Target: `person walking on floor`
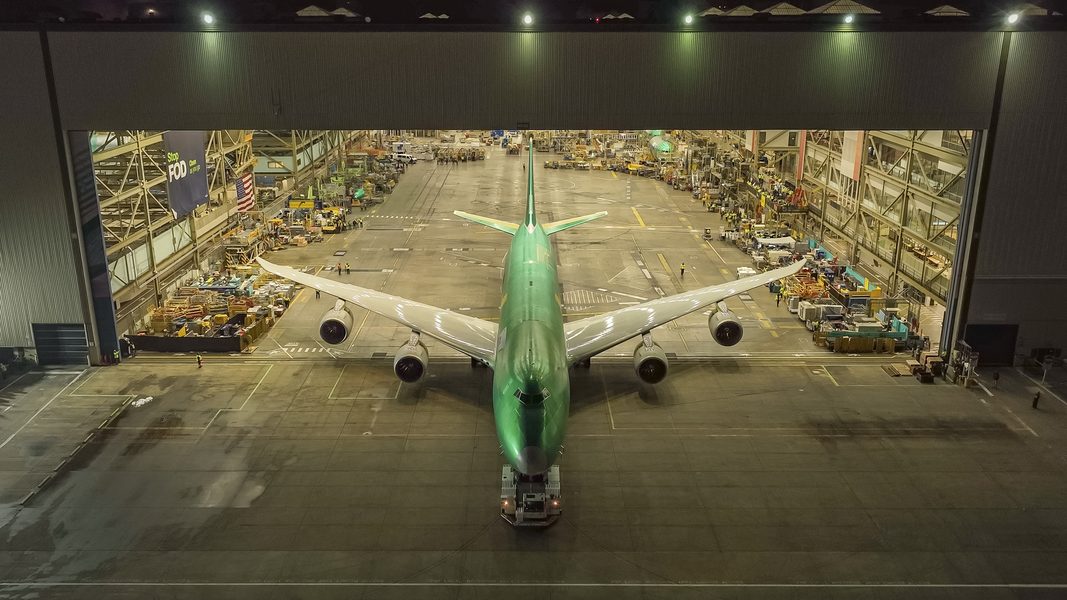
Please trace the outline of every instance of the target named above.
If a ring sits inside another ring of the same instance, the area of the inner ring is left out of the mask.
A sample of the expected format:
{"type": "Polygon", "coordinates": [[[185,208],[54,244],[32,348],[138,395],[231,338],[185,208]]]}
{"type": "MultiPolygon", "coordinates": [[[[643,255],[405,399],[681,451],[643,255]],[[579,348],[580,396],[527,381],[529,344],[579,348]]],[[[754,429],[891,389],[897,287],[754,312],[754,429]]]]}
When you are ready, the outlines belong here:
{"type": "Polygon", "coordinates": [[[203,367],[203,360],[201,354],[198,352],[196,355],[196,360],[198,367],[198,369],[203,367]]]}
{"type": "Polygon", "coordinates": [[[315,292],[315,297],[316,299],[320,299],[320,290],[316,289],[315,292]]]}
{"type": "Polygon", "coordinates": [[[117,349],[115,349],[112,354],[113,358],[113,364],[119,364],[120,360],[120,351],[117,349]]]}
{"type": "Polygon", "coordinates": [[[350,263],[345,262],[345,273],[346,275],[350,275],[350,263]]]}
{"type": "Polygon", "coordinates": [[[1038,410],[1039,399],[1040,401],[1041,392],[1037,390],[1034,395],[1032,403],[1032,408],[1036,410],[1037,408],[1038,410]]]}
{"type": "Polygon", "coordinates": [[[779,292],[776,297],[776,306],[780,306],[783,296],[783,295],[779,290],[779,292]]]}
{"type": "Polygon", "coordinates": [[[992,378],[993,380],[993,385],[994,389],[997,389],[1000,376],[998,371],[994,371],[992,378]]]}
{"type": "Polygon", "coordinates": [[[683,261],[680,266],[680,278],[684,278],[685,271],[686,269],[686,265],[684,261],[683,261]]]}

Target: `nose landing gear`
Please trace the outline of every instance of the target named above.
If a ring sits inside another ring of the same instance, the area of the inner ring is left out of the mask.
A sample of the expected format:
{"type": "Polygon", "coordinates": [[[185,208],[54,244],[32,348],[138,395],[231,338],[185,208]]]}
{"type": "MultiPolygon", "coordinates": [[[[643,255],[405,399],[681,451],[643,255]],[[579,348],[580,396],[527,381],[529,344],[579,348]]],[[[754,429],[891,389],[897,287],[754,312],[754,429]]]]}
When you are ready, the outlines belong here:
{"type": "Polygon", "coordinates": [[[558,519],[562,512],[562,499],[560,493],[559,466],[553,466],[544,474],[529,476],[516,472],[511,465],[504,465],[502,469],[500,504],[502,517],[511,524],[518,527],[548,527],[558,519]]]}

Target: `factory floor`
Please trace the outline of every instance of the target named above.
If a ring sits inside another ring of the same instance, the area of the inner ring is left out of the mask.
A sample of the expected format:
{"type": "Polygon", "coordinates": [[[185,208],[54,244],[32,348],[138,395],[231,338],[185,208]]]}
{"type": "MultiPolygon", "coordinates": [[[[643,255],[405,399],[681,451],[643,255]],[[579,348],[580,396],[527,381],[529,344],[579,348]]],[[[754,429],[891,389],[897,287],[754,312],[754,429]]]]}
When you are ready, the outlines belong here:
{"type": "MultiPolygon", "coordinates": [[[[391,354],[402,338],[395,328],[361,315],[357,344],[316,353],[313,326],[330,301],[305,293],[255,353],[245,356],[207,356],[201,369],[191,356],[140,356],[117,367],[37,371],[0,384],[0,598],[323,599],[636,598],[824,599],[828,598],[1051,599],[1067,594],[1067,404],[1047,389],[1036,411],[1030,401],[1038,384],[1015,370],[1002,370],[998,388],[989,391],[887,376],[880,367],[887,357],[835,355],[816,349],[761,290],[750,301],[730,301],[752,321],[740,346],[725,350],[711,344],[701,317],[657,337],[677,358],[666,381],[655,387],[638,383],[628,357],[611,354],[572,374],[572,409],[562,469],[564,517],[548,530],[514,530],[497,515],[501,464],[489,399],[490,372],[436,346],[425,381],[401,386],[391,372],[391,354]]],[[[682,217],[698,231],[712,215],[661,211],[654,182],[624,177],[538,170],[541,209],[559,218],[606,208],[607,221],[556,236],[570,311],[593,312],[622,301],[719,281],[733,264],[728,246],[700,247],[682,217]],[[605,184],[577,207],[561,204],[579,176],[605,184]],[[660,252],[669,264],[690,264],[684,280],[658,265],[660,252]]],[[[500,181],[479,187],[455,172],[509,168],[521,178],[521,162],[498,154],[484,164],[461,165],[444,172],[417,166],[406,178],[419,219],[406,219],[400,202],[383,204],[349,240],[350,281],[491,318],[504,236],[451,218],[453,207],[497,216],[512,213],[523,190],[500,181]],[[514,203],[495,208],[498,195],[514,203]]],[[[275,253],[277,262],[322,266],[328,246],[275,253]]]]}
{"type": "MultiPolygon", "coordinates": [[[[265,258],[278,263],[321,270],[320,275],[489,319],[498,317],[502,263],[511,238],[505,234],[462,220],[451,213],[460,210],[507,220],[521,220],[525,205],[524,159],[494,149],[485,161],[445,166],[426,162],[411,166],[387,201],[366,212],[354,211],[351,218],[364,218],[365,228],[326,236],[324,242],[273,253],[265,258]],[[349,263],[352,274],[336,274],[337,263],[349,263]]],[[[751,260],[731,243],[717,240],[720,215],[708,212],[686,192],[675,191],[660,181],[609,172],[544,169],[540,160],[534,170],[538,216],[542,223],[606,210],[609,216],[554,236],[565,311],[569,320],[597,314],[646,300],[736,279],[736,267],[751,266],[751,260]],[[704,227],[711,227],[716,239],[706,243],[702,238],[704,227]]],[[[799,320],[764,287],[726,302],[746,326],[742,343],[727,349],[712,341],[707,324],[707,312],[693,314],[654,331],[654,338],[670,354],[702,357],[827,355],[825,348],[817,348],[799,320]]],[[[334,301],[324,295],[316,300],[312,291],[303,291],[269,335],[258,341],[255,356],[303,358],[313,356],[352,358],[390,355],[409,338],[410,330],[352,306],[356,329],[346,343],[332,348],[318,339],[318,322],[334,301]]],[[[462,356],[455,351],[427,339],[432,361],[433,356],[462,356]]],[[[601,356],[631,356],[634,343],[627,342],[601,356]]]]}

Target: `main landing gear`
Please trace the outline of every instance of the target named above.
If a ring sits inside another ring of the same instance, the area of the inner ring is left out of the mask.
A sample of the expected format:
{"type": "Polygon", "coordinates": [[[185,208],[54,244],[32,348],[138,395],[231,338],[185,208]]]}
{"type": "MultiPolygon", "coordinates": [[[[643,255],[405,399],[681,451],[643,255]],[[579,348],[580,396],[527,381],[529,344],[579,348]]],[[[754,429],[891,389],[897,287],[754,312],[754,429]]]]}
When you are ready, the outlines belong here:
{"type": "Polygon", "coordinates": [[[559,466],[552,466],[547,473],[530,476],[515,472],[511,465],[504,465],[502,469],[500,504],[502,517],[514,526],[529,527],[547,527],[554,523],[562,514],[562,501],[560,493],[559,466]]]}

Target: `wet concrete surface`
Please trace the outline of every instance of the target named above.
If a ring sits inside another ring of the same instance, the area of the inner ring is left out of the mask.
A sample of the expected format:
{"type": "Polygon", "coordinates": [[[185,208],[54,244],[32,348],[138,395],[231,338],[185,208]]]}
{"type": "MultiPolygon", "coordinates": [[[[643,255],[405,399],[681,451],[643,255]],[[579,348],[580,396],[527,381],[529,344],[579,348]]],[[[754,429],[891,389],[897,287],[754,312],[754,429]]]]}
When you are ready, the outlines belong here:
{"type": "MultiPolygon", "coordinates": [[[[1033,412],[1026,403],[1023,378],[1008,374],[993,398],[944,384],[929,386],[887,376],[874,364],[743,359],[680,361],[667,382],[654,388],[637,384],[628,363],[607,359],[574,374],[574,406],[562,469],[566,507],[563,519],[548,531],[515,531],[496,515],[500,459],[488,400],[489,372],[459,361],[438,361],[424,384],[398,385],[386,360],[239,362],[215,360],[203,367],[172,361],[95,370],[60,397],[141,398],[78,455],[70,468],[25,508],[6,501],[0,529],[0,598],[102,597],[432,597],[467,598],[494,595],[568,597],[894,597],[1025,598],[1060,588],[956,587],[961,585],[1056,584],[1067,582],[1067,484],[1062,447],[1062,405],[1033,412]],[[775,584],[783,587],[720,587],[734,584],[775,584]],[[557,585],[526,590],[519,582],[557,585]]],[[[9,459],[5,474],[19,471],[9,459]]]]}

